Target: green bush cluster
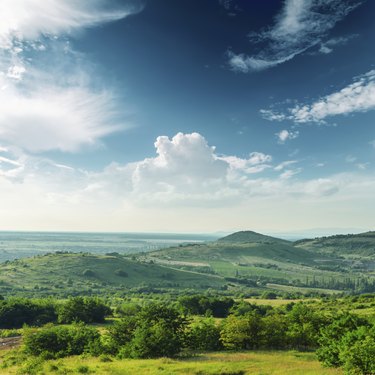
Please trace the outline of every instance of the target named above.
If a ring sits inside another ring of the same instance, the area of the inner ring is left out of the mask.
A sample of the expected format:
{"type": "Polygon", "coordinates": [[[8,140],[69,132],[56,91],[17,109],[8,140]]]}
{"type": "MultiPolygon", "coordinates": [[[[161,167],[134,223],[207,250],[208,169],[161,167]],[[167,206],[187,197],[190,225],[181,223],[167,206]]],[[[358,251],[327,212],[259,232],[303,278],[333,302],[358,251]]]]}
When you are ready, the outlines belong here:
{"type": "Polygon", "coordinates": [[[80,321],[86,323],[103,322],[106,316],[111,314],[111,309],[101,300],[97,298],[83,297],[76,297],[68,299],[65,303],[57,303],[56,300],[48,299],[40,299],[12,298],[5,300],[0,300],[0,328],[6,329],[19,328],[26,324],[30,326],[39,326],[48,323],[53,323],[57,322],[64,323],[71,323],[75,321],[80,321]]]}
{"type": "Polygon", "coordinates": [[[317,356],[321,362],[330,367],[343,367],[348,374],[375,374],[375,326],[371,326],[366,320],[351,314],[344,314],[339,316],[329,325],[321,330],[321,335],[319,339],[320,348],[317,351],[317,356]]]}
{"type": "Polygon", "coordinates": [[[32,328],[25,329],[24,336],[24,347],[25,353],[35,356],[41,356],[46,359],[64,357],[72,355],[78,355],[86,352],[90,352],[93,354],[98,354],[97,348],[100,347],[100,334],[95,328],[89,327],[81,323],[77,323],[70,326],[47,326],[40,330],[30,329],[32,328]]]}

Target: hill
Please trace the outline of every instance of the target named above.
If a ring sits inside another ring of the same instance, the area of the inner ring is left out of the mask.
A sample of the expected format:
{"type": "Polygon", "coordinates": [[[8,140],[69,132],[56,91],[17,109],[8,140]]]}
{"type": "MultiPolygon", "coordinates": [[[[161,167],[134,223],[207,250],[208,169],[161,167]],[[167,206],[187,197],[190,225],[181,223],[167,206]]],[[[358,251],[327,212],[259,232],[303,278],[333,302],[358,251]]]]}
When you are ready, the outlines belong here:
{"type": "Polygon", "coordinates": [[[149,290],[155,288],[193,288],[198,289],[219,288],[225,284],[225,280],[216,276],[206,275],[163,267],[159,265],[139,263],[118,255],[97,255],[85,253],[53,253],[20,260],[10,261],[0,264],[0,295],[17,294],[29,296],[54,295],[97,294],[112,292],[120,293],[129,290],[149,290]]]}
{"type": "Polygon", "coordinates": [[[200,244],[183,245],[141,254],[140,259],[151,261],[155,263],[182,269],[216,274],[226,278],[240,282],[244,280],[254,282],[258,285],[275,285],[279,284],[289,286],[323,288],[329,288],[341,290],[353,289],[356,281],[362,276],[359,269],[351,270],[352,263],[331,253],[320,253],[302,246],[297,246],[292,242],[249,231],[233,233],[215,242],[200,244]]]}
{"type": "Polygon", "coordinates": [[[258,243],[273,244],[277,243],[284,244],[290,244],[289,241],[265,235],[252,231],[239,231],[219,239],[218,242],[237,243],[258,243]]]}
{"type": "Polygon", "coordinates": [[[296,247],[322,254],[336,255],[341,256],[364,257],[368,257],[375,258],[375,231],[369,232],[359,234],[337,235],[312,239],[306,239],[294,242],[296,247]]]}

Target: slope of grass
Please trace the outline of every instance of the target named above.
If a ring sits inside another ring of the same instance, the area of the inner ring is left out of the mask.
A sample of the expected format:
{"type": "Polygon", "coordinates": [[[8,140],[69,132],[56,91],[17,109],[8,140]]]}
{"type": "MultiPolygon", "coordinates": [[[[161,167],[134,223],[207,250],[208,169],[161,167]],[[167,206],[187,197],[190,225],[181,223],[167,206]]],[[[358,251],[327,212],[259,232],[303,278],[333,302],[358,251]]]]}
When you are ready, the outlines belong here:
{"type": "Polygon", "coordinates": [[[153,264],[143,264],[118,256],[107,256],[88,254],[62,253],[57,254],[50,254],[8,262],[0,264],[0,294],[23,293],[27,296],[31,293],[42,295],[97,294],[101,292],[120,290],[125,288],[146,287],[167,288],[165,287],[206,289],[210,287],[218,288],[225,283],[221,278],[213,276],[171,269],[153,264]]]}

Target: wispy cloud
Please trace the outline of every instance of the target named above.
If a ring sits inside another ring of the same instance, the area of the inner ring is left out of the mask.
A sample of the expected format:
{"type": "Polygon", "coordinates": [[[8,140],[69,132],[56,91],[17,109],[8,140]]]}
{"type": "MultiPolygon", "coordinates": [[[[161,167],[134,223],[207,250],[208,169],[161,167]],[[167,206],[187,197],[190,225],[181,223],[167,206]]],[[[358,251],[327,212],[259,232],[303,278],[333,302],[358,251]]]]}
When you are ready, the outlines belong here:
{"type": "Polygon", "coordinates": [[[336,92],[319,99],[311,104],[299,104],[292,108],[290,108],[285,112],[279,112],[272,110],[260,110],[263,117],[272,121],[279,121],[290,120],[296,123],[309,123],[307,122],[323,123],[330,117],[340,115],[346,115],[358,112],[366,112],[375,109],[375,69],[354,79],[353,83],[336,92]]]}
{"type": "MultiPolygon", "coordinates": [[[[254,33],[250,35],[252,44],[256,44],[261,43],[261,49],[253,55],[248,55],[244,53],[239,53],[229,52],[229,64],[233,70],[246,73],[252,71],[257,71],[267,69],[288,61],[309,49],[322,43],[334,26],[355,8],[363,2],[360,0],[351,1],[335,0],[285,0],[283,7],[280,13],[276,16],[274,25],[271,27],[258,33],[254,33]]],[[[327,54],[329,47],[329,41],[325,46],[325,51],[327,54]]]]}
{"type": "Polygon", "coordinates": [[[108,89],[93,89],[99,82],[94,82],[90,74],[92,66],[83,55],[72,50],[66,36],[103,23],[121,19],[141,9],[124,5],[114,8],[114,3],[101,0],[95,0],[88,2],[79,2],[72,0],[48,0],[41,2],[37,0],[5,0],[0,3],[0,139],[4,144],[17,147],[30,152],[42,152],[55,149],[72,152],[78,150],[83,146],[96,144],[102,137],[120,129],[114,104],[115,95],[108,89]]]}
{"type": "Polygon", "coordinates": [[[285,129],[275,134],[278,139],[278,143],[283,144],[288,140],[292,140],[297,138],[299,135],[299,131],[290,131],[285,129]]]}
{"type": "Polygon", "coordinates": [[[115,9],[108,8],[114,2],[102,0],[81,1],[69,0],[43,0],[42,2],[38,0],[2,0],[0,4],[0,45],[3,48],[11,48],[14,39],[23,40],[37,40],[43,36],[59,35],[79,31],[85,28],[96,26],[103,23],[121,19],[141,9],[127,6],[115,9]]]}

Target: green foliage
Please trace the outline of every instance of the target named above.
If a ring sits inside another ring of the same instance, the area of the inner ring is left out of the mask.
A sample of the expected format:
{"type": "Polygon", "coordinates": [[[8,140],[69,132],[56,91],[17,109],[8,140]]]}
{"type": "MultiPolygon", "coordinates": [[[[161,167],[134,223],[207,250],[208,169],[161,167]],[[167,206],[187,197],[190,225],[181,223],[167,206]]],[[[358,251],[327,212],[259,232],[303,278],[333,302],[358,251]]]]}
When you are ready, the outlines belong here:
{"type": "Polygon", "coordinates": [[[209,297],[202,295],[194,295],[192,296],[183,296],[178,299],[178,302],[182,309],[186,314],[197,315],[205,315],[208,310],[212,316],[220,318],[228,316],[230,310],[235,303],[234,299],[227,297],[209,297]]]}
{"type": "Polygon", "coordinates": [[[95,328],[86,326],[82,324],[76,324],[68,327],[64,326],[48,326],[36,331],[32,329],[25,329],[24,336],[24,349],[26,353],[35,356],[41,356],[45,358],[55,358],[81,354],[88,350],[93,343],[100,341],[100,337],[99,333],[95,328]]]}
{"type": "Polygon", "coordinates": [[[221,341],[224,347],[231,350],[254,349],[260,346],[261,329],[262,325],[261,318],[257,313],[252,312],[242,316],[236,316],[230,315],[225,321],[221,333],[221,341]]]}
{"type": "Polygon", "coordinates": [[[343,341],[342,350],[340,354],[340,358],[344,365],[345,370],[350,374],[375,374],[375,338],[373,332],[372,334],[362,336],[354,342],[349,345],[345,343],[345,336],[343,341]]]}
{"type": "Polygon", "coordinates": [[[315,348],[318,346],[319,330],[327,323],[327,319],[323,315],[316,312],[304,304],[298,303],[293,306],[287,316],[288,329],[287,332],[287,339],[291,347],[301,350],[305,350],[315,348]]]}
{"type": "Polygon", "coordinates": [[[85,323],[97,323],[104,322],[105,317],[111,314],[112,312],[109,306],[108,306],[101,300],[97,298],[83,297],[75,297],[70,299],[58,307],[58,321],[61,323],[84,322],[85,323]]]}
{"type": "MultiPolygon", "coordinates": [[[[340,360],[341,341],[346,334],[357,330],[357,328],[368,324],[364,319],[354,315],[347,313],[338,316],[328,325],[320,330],[320,336],[318,340],[319,346],[320,346],[317,352],[318,359],[327,366],[334,367],[340,367],[343,363],[341,359],[340,360]]],[[[345,339],[348,343],[349,336],[345,339]]]]}
{"type": "Polygon", "coordinates": [[[55,322],[57,317],[55,306],[53,302],[49,300],[31,300],[20,298],[11,298],[7,300],[0,300],[0,328],[17,328],[21,327],[25,324],[32,325],[41,325],[50,322],[55,322]]]}
{"type": "Polygon", "coordinates": [[[136,316],[125,317],[108,329],[109,339],[108,350],[113,354],[118,353],[120,357],[143,358],[154,358],[162,356],[173,356],[180,352],[183,343],[184,333],[187,321],[176,309],[165,304],[150,303],[142,308],[136,316]]]}
{"type": "Polygon", "coordinates": [[[185,344],[189,349],[197,351],[213,351],[222,349],[222,344],[220,340],[220,327],[215,322],[213,318],[205,318],[194,321],[187,328],[185,342],[185,344]]]}

